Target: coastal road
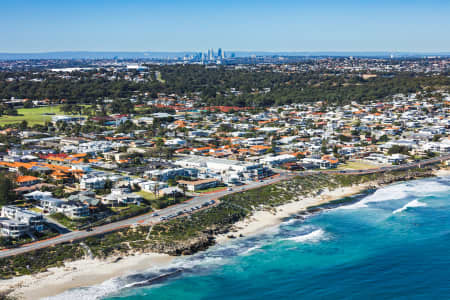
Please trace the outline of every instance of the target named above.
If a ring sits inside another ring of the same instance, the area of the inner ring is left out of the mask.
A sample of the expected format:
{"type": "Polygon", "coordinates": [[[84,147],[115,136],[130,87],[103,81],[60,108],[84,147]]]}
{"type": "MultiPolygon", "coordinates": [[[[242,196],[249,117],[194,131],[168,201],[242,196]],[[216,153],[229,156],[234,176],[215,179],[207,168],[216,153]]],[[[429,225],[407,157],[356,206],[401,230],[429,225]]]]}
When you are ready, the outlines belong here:
{"type": "Polygon", "coordinates": [[[0,250],[0,258],[16,255],[39,249],[86,238],[92,236],[100,235],[105,233],[114,231],[134,225],[147,224],[153,224],[161,222],[160,218],[178,214],[179,212],[184,213],[184,210],[199,206],[201,207],[204,203],[212,200],[216,200],[226,195],[253,189],[288,179],[296,175],[294,174],[283,173],[279,175],[268,178],[262,181],[253,182],[246,185],[235,187],[230,190],[226,189],[215,193],[207,194],[195,197],[190,200],[156,211],[159,216],[151,216],[156,212],[153,212],[127,219],[120,221],[93,228],[90,232],[85,230],[79,231],[74,231],[51,238],[24,245],[18,248],[0,250]]]}
{"type": "Polygon", "coordinates": [[[450,154],[421,161],[401,165],[363,170],[324,171],[311,171],[289,172],[279,169],[279,174],[261,181],[252,182],[246,185],[234,187],[230,190],[227,189],[213,193],[201,195],[179,204],[156,211],[159,216],[152,216],[153,212],[116,222],[93,228],[91,231],[74,231],[60,235],[51,239],[43,240],[24,245],[18,248],[0,250],[0,258],[6,257],[28,252],[34,250],[48,247],[63,243],[70,242],[118,230],[130,226],[144,224],[154,224],[162,221],[159,218],[180,213],[184,213],[184,210],[200,206],[209,201],[218,199],[226,195],[253,189],[285,180],[298,176],[306,176],[316,174],[337,174],[360,175],[386,172],[397,170],[405,170],[428,165],[439,163],[450,159],[450,154]]]}

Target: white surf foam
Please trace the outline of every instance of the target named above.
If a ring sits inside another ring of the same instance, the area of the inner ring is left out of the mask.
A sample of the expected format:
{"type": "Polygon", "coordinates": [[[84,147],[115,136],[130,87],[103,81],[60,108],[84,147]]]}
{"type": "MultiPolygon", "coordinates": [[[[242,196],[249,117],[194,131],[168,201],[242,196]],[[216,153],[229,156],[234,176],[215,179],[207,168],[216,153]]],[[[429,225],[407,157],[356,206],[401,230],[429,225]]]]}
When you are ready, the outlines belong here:
{"type": "Polygon", "coordinates": [[[304,243],[308,242],[313,243],[319,242],[319,241],[324,239],[325,235],[325,234],[324,230],[320,229],[318,229],[306,234],[302,235],[288,238],[282,240],[286,240],[293,241],[299,243],[304,243]]]}
{"type": "Polygon", "coordinates": [[[244,255],[259,249],[262,247],[259,245],[256,246],[252,247],[248,249],[242,253],[244,255]]]}
{"type": "Polygon", "coordinates": [[[62,293],[58,295],[50,297],[43,299],[50,300],[95,300],[103,298],[112,293],[119,291],[122,287],[122,285],[119,278],[114,278],[106,281],[101,284],[84,288],[78,288],[69,290],[62,293]]]}
{"type": "Polygon", "coordinates": [[[401,213],[409,208],[416,207],[422,207],[427,206],[427,204],[419,201],[416,199],[417,200],[412,200],[412,201],[406,204],[402,207],[394,211],[393,210],[393,214],[401,213]]]}
{"type": "Polygon", "coordinates": [[[419,197],[423,197],[435,193],[445,192],[450,190],[450,186],[440,182],[428,180],[424,181],[408,182],[404,183],[391,185],[377,190],[376,192],[364,198],[360,201],[354,204],[340,207],[337,209],[355,209],[367,207],[369,203],[381,202],[385,201],[398,200],[404,199],[411,196],[419,197]]]}

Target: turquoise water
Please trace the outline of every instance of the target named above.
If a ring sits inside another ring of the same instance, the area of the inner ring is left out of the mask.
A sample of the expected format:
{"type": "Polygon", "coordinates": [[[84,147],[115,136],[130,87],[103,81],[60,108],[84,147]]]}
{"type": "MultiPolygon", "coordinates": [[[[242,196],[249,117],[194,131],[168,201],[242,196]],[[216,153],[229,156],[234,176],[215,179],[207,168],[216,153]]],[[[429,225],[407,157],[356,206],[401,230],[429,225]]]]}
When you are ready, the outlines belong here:
{"type": "Polygon", "coordinates": [[[343,207],[327,210],[302,220],[292,219],[258,236],[239,240],[227,245],[217,246],[192,257],[176,259],[171,269],[155,270],[109,281],[99,286],[70,291],[59,296],[63,299],[95,299],[101,297],[108,300],[167,299],[406,299],[450,299],[450,177],[421,180],[397,184],[381,189],[357,202],[343,207]],[[127,289],[136,282],[143,281],[153,276],[181,268],[181,274],[156,285],[127,289]]]}

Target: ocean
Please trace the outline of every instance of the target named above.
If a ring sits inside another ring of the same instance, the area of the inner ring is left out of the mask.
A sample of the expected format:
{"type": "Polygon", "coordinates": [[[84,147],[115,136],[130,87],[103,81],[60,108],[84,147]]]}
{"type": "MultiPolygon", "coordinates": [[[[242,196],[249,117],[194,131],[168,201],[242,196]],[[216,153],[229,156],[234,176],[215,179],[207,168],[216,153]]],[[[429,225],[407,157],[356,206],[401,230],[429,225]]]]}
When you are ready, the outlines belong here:
{"type": "Polygon", "coordinates": [[[121,300],[162,299],[311,299],[450,299],[450,177],[438,177],[394,184],[380,189],[356,202],[310,215],[303,219],[288,219],[279,226],[271,228],[256,236],[234,240],[228,244],[215,246],[201,253],[188,257],[179,257],[167,269],[148,271],[110,280],[96,286],[71,290],[50,299],[90,299],[121,300]],[[151,285],[144,285],[148,279],[176,271],[171,277],[151,285]]]}

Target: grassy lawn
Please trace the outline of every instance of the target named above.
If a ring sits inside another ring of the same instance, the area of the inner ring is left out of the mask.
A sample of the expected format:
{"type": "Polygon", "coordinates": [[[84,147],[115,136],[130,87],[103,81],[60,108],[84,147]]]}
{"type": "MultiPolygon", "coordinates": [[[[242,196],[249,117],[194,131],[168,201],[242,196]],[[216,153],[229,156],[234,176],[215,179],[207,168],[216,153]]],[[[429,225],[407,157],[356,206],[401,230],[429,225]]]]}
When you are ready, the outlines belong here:
{"type": "Polygon", "coordinates": [[[162,76],[160,72],[158,70],[156,73],[155,71],[156,78],[159,82],[164,83],[166,82],[164,81],[166,80],[162,79],[162,76]]]}
{"type": "Polygon", "coordinates": [[[336,169],[339,170],[350,170],[348,169],[355,170],[359,170],[366,169],[377,168],[381,167],[381,165],[369,163],[370,162],[352,161],[348,161],[347,163],[339,165],[340,166],[336,169]]]}
{"type": "Polygon", "coordinates": [[[18,116],[0,116],[0,125],[19,123],[24,120],[28,122],[28,125],[43,124],[48,121],[51,121],[53,115],[65,115],[60,109],[60,105],[55,105],[53,106],[40,107],[32,108],[20,108],[16,111],[18,111],[18,116]],[[51,115],[44,115],[49,114],[51,115]]]}
{"type": "Polygon", "coordinates": [[[27,108],[18,108],[18,116],[4,116],[0,117],[0,124],[2,125],[6,124],[19,123],[23,121],[23,120],[27,121],[29,125],[39,124],[43,124],[47,121],[51,121],[52,115],[44,115],[45,113],[49,113],[57,115],[61,115],[60,106],[56,104],[56,106],[47,107],[27,108]]]}
{"type": "Polygon", "coordinates": [[[29,210],[33,211],[37,213],[42,213],[42,209],[35,207],[29,209],[29,210]]]}
{"type": "Polygon", "coordinates": [[[116,213],[120,213],[122,211],[128,209],[128,206],[119,206],[115,207],[110,207],[110,210],[116,213]]]}
{"type": "Polygon", "coordinates": [[[206,193],[213,192],[218,190],[222,190],[228,188],[225,186],[219,186],[217,187],[211,188],[200,190],[194,191],[197,193],[206,193]]]}
{"type": "Polygon", "coordinates": [[[71,219],[63,214],[61,213],[54,213],[49,216],[49,218],[54,220],[64,226],[72,230],[77,230],[78,226],[83,225],[84,225],[88,222],[85,221],[89,218],[85,218],[71,219]]]}
{"type": "Polygon", "coordinates": [[[153,193],[145,191],[141,191],[143,190],[140,191],[135,193],[137,194],[144,198],[145,200],[150,201],[155,200],[159,198],[161,198],[161,196],[157,196],[153,193]]]}

